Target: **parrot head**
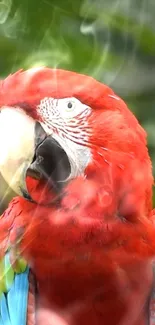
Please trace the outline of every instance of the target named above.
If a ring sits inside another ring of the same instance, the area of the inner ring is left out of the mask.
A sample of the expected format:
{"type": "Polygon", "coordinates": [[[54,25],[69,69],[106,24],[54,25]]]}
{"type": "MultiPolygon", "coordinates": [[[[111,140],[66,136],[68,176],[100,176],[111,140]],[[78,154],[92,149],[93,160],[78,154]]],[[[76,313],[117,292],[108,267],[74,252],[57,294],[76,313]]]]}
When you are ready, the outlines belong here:
{"type": "MultiPolygon", "coordinates": [[[[19,71],[0,82],[0,172],[11,188],[19,195],[32,200],[39,200],[40,195],[39,188],[43,190],[43,186],[51,190],[49,201],[57,197],[70,182],[78,178],[85,180],[93,180],[94,184],[98,184],[100,189],[102,205],[114,208],[114,200],[118,208],[120,215],[132,215],[133,205],[141,213],[148,214],[151,209],[152,187],[153,180],[152,175],[152,168],[146,144],[146,133],[123,101],[107,86],[90,77],[73,72],[56,69],[42,68],[35,68],[25,71],[19,71]],[[34,196],[37,187],[39,196],[34,196]]],[[[83,190],[82,196],[87,196],[89,191],[89,182],[87,189],[83,190]]],[[[76,191],[80,190],[77,183],[76,191]]]]}

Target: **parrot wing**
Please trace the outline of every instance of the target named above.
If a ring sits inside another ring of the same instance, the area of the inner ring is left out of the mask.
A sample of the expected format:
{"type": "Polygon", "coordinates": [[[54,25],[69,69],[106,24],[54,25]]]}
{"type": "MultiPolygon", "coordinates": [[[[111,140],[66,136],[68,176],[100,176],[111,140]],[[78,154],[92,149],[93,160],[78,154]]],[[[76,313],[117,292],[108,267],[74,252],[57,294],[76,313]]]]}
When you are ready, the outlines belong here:
{"type": "Polygon", "coordinates": [[[28,278],[29,270],[23,261],[19,262],[19,269],[15,271],[11,263],[10,258],[9,252],[7,252],[4,257],[0,262],[0,268],[1,272],[0,279],[0,325],[26,325],[27,311],[28,296],[29,288],[29,282],[28,278]]]}
{"type": "Polygon", "coordinates": [[[24,325],[29,324],[29,320],[32,320],[32,306],[29,310],[29,306],[34,304],[34,283],[32,274],[26,262],[19,254],[16,246],[12,248],[9,244],[10,237],[11,225],[16,219],[20,213],[16,208],[16,213],[12,216],[11,212],[16,203],[16,198],[11,201],[11,202],[8,208],[1,217],[0,239],[1,243],[0,252],[0,325],[24,325]]]}

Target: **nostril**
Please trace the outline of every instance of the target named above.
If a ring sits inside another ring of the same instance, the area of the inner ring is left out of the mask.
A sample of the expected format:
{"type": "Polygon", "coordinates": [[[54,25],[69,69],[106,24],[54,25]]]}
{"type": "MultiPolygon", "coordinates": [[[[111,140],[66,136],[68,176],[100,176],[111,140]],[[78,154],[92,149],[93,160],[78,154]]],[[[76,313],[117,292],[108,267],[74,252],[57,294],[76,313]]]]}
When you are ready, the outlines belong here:
{"type": "Polygon", "coordinates": [[[35,149],[46,139],[47,135],[45,131],[39,122],[36,122],[35,127],[35,149]]]}

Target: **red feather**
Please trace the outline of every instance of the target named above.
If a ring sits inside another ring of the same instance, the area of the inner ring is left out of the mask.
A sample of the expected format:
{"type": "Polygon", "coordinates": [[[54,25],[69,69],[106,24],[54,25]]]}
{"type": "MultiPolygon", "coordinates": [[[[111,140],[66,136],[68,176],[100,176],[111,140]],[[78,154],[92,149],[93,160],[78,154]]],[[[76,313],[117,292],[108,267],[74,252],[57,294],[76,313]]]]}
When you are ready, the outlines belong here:
{"type": "Polygon", "coordinates": [[[46,309],[47,313],[43,316],[42,309],[38,311],[39,324],[43,324],[43,318],[49,313],[53,313],[51,324],[84,325],[109,325],[118,324],[145,325],[146,307],[152,287],[152,268],[151,263],[155,250],[155,230],[154,219],[151,214],[152,204],[152,188],[153,180],[151,163],[146,145],[146,134],[125,104],[111,89],[90,77],[67,71],[42,68],[36,71],[19,72],[7,78],[1,86],[0,99],[0,105],[23,105],[26,112],[34,117],[41,118],[36,115],[36,107],[44,97],[53,97],[58,98],[75,97],[92,108],[92,115],[87,119],[91,132],[88,143],[93,159],[85,171],[85,176],[75,179],[65,188],[58,202],[55,195],[44,188],[44,184],[31,179],[27,180],[29,191],[38,204],[28,202],[22,198],[15,198],[0,220],[0,239],[3,244],[1,248],[2,255],[8,244],[17,245],[21,253],[27,259],[35,274],[39,283],[40,303],[41,307],[46,309]],[[53,199],[53,205],[47,206],[51,199],[53,199]]]}
{"type": "Polygon", "coordinates": [[[104,323],[108,325],[121,323],[125,325],[130,320],[129,324],[143,324],[146,304],[152,288],[152,268],[150,260],[154,255],[155,247],[155,228],[152,219],[141,215],[135,220],[122,220],[116,213],[111,215],[105,214],[106,206],[102,193],[95,182],[81,179],[77,179],[66,188],[66,193],[59,207],[36,206],[20,198],[15,198],[1,219],[1,236],[7,233],[11,244],[16,246],[27,260],[34,271],[39,284],[40,302],[41,307],[38,312],[39,324],[43,324],[43,317],[45,323],[46,310],[49,315],[53,314],[68,324],[83,324],[88,323],[92,325],[104,323]],[[103,200],[98,200],[100,194],[103,200]]]}

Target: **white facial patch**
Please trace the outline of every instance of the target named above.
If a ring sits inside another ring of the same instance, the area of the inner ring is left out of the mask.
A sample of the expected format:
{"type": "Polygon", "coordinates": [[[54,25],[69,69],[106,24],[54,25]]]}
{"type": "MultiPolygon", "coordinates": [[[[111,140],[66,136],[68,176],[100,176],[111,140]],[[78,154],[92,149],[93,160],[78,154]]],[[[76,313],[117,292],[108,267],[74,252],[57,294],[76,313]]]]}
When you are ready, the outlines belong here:
{"type": "Polygon", "coordinates": [[[41,100],[40,105],[38,105],[37,109],[40,114],[45,121],[52,127],[54,126],[54,123],[59,123],[59,124],[63,123],[67,123],[70,121],[76,125],[78,125],[80,121],[82,122],[88,120],[85,118],[89,116],[91,112],[91,108],[88,106],[80,102],[78,99],[72,97],[70,98],[57,99],[51,98],[45,98],[41,100]]]}
{"type": "Polygon", "coordinates": [[[9,107],[3,107],[0,112],[0,160],[0,172],[5,180],[8,184],[17,194],[21,194],[20,188],[25,184],[25,179],[26,171],[28,167],[32,161],[34,154],[35,128],[35,121],[30,117],[25,114],[21,109],[9,107]]]}
{"type": "Polygon", "coordinates": [[[71,167],[71,174],[69,178],[70,179],[82,174],[87,166],[91,158],[90,148],[88,148],[89,138],[91,134],[91,130],[89,129],[88,118],[91,113],[91,108],[88,106],[82,103],[76,98],[73,97],[71,98],[56,99],[52,98],[45,98],[41,100],[40,104],[37,108],[38,112],[41,116],[45,125],[46,125],[46,130],[48,134],[52,134],[53,138],[58,142],[65,151],[69,159],[71,167]]]}

